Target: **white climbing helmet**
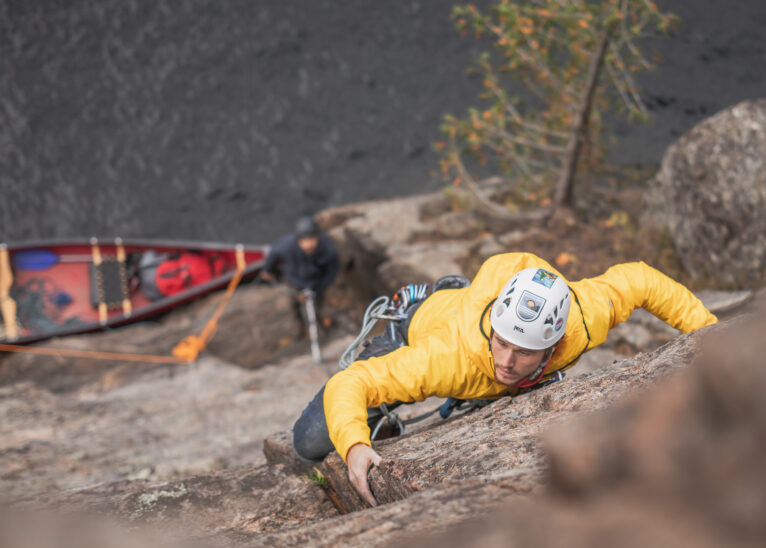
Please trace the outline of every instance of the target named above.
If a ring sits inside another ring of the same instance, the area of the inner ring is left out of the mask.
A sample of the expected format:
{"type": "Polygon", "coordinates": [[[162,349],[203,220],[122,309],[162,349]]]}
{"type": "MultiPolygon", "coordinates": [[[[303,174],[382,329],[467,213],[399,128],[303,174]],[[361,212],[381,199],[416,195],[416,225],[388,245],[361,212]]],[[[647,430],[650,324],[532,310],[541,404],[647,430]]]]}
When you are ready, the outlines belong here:
{"type": "Polygon", "coordinates": [[[491,310],[490,319],[492,327],[497,334],[506,341],[523,348],[533,350],[547,349],[557,343],[564,336],[571,300],[568,286],[563,278],[544,269],[536,268],[529,268],[521,271],[512,277],[499,294],[491,310]]]}

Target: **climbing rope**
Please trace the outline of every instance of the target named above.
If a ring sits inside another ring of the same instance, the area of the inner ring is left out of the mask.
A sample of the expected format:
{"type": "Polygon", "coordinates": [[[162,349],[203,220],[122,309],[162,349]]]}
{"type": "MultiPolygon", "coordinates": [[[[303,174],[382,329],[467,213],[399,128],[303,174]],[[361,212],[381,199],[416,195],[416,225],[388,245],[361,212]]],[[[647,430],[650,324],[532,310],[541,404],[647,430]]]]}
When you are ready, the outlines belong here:
{"type": "Polygon", "coordinates": [[[173,356],[164,356],[111,352],[89,351],[70,349],[35,347],[6,344],[0,344],[0,351],[67,357],[120,361],[173,364],[188,363],[193,362],[214,336],[217,330],[217,324],[226,306],[230,300],[244,273],[246,265],[243,246],[238,245],[236,249],[236,270],[221,301],[199,335],[190,335],[183,340],[172,350],[173,356]]]}
{"type": "Polygon", "coordinates": [[[167,363],[171,364],[182,363],[186,361],[175,356],[162,356],[122,353],[91,351],[55,348],[35,347],[18,345],[0,344],[0,351],[12,352],[65,357],[71,357],[106,360],[138,362],[153,363],[167,363]]]}
{"type": "Polygon", "coordinates": [[[400,337],[396,336],[396,331],[393,327],[393,322],[398,322],[407,319],[406,310],[413,304],[425,300],[429,288],[428,284],[409,284],[399,289],[392,300],[385,296],[381,296],[374,300],[367,308],[364,315],[361,329],[359,334],[339,358],[339,366],[341,370],[345,369],[354,362],[356,351],[372,330],[379,320],[385,320],[390,322],[387,331],[392,340],[404,344],[400,337]]]}
{"type": "Polygon", "coordinates": [[[375,440],[382,425],[388,422],[388,424],[395,425],[399,428],[400,435],[403,435],[405,426],[404,422],[401,419],[396,413],[389,411],[387,405],[383,402],[379,407],[384,416],[378,421],[370,437],[371,441],[375,440]]]}
{"type": "Polygon", "coordinates": [[[363,318],[362,327],[359,334],[342,354],[339,360],[339,365],[340,369],[345,369],[353,363],[357,349],[367,337],[377,323],[379,319],[388,319],[385,314],[389,305],[389,298],[385,296],[380,296],[370,303],[365,312],[363,318]]]}
{"type": "Polygon", "coordinates": [[[192,335],[187,337],[173,348],[173,355],[187,362],[191,362],[196,359],[200,351],[204,350],[209,342],[214,336],[217,330],[217,325],[221,315],[232,296],[243,275],[246,265],[244,255],[243,247],[239,244],[236,249],[236,254],[237,268],[233,277],[228,286],[223,298],[212,316],[203,329],[199,336],[192,335]]]}
{"type": "Polygon", "coordinates": [[[401,435],[404,435],[406,426],[420,422],[432,416],[438,412],[442,419],[447,419],[455,410],[464,413],[481,408],[493,402],[482,400],[473,400],[466,401],[453,398],[448,398],[445,402],[438,407],[424,413],[408,419],[401,419],[396,412],[388,410],[386,403],[379,406],[384,415],[377,423],[371,435],[371,441],[375,440],[382,426],[387,423],[398,428],[401,435]]]}

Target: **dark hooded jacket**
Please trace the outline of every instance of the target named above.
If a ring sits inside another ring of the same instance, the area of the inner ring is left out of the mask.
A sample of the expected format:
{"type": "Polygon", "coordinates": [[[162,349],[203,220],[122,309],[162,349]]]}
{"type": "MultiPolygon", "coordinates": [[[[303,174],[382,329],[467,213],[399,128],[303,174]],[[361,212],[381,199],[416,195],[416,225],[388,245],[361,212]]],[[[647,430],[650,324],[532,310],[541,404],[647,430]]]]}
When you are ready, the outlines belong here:
{"type": "Polygon", "coordinates": [[[274,273],[280,265],[285,282],[298,289],[310,289],[318,294],[324,292],[337,275],[339,268],[339,258],[333,242],[324,231],[320,231],[318,236],[319,240],[316,250],[312,255],[307,255],[299,246],[297,237],[293,234],[283,237],[271,250],[262,268],[269,273],[274,273]]]}

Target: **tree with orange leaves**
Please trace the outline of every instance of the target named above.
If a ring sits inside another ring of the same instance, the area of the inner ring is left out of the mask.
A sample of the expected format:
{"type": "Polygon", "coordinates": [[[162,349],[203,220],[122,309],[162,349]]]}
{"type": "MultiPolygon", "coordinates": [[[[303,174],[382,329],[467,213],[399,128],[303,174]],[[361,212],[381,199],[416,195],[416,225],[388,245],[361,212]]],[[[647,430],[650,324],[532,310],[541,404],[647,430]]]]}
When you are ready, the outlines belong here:
{"type": "Polygon", "coordinates": [[[538,0],[518,1],[502,0],[483,13],[472,4],[454,7],[453,13],[458,29],[465,34],[472,30],[477,38],[488,36],[497,55],[483,54],[477,62],[477,70],[483,77],[481,98],[488,104],[484,109],[471,108],[465,117],[445,116],[442,125],[444,139],[436,145],[443,175],[455,185],[466,185],[492,213],[502,217],[520,219],[543,219],[558,207],[570,207],[573,202],[573,185],[579,160],[585,145],[600,142],[602,113],[610,108],[626,112],[631,119],[646,119],[648,114],[632,76],[635,72],[653,67],[636,45],[636,40],[654,33],[665,32],[676,22],[675,16],[661,12],[654,2],[647,0],[538,0]],[[534,196],[535,209],[515,212],[488,200],[481,191],[464,158],[470,154],[483,168],[502,172],[518,191],[534,196]],[[509,93],[503,81],[507,75],[522,83],[531,99],[525,101],[509,93]]]}

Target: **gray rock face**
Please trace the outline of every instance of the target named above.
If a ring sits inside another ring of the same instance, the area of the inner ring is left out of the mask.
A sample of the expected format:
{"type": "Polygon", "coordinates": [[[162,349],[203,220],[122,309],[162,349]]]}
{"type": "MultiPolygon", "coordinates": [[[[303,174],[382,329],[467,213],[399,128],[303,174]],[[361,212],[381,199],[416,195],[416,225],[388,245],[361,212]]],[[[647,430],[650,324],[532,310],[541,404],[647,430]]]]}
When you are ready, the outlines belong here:
{"type": "Polygon", "coordinates": [[[764,275],[766,268],[766,99],[740,103],[699,124],[668,149],[657,175],[650,184],[650,190],[646,199],[646,221],[668,230],[687,270],[696,276],[711,276],[728,282],[751,286],[764,275]]]}

